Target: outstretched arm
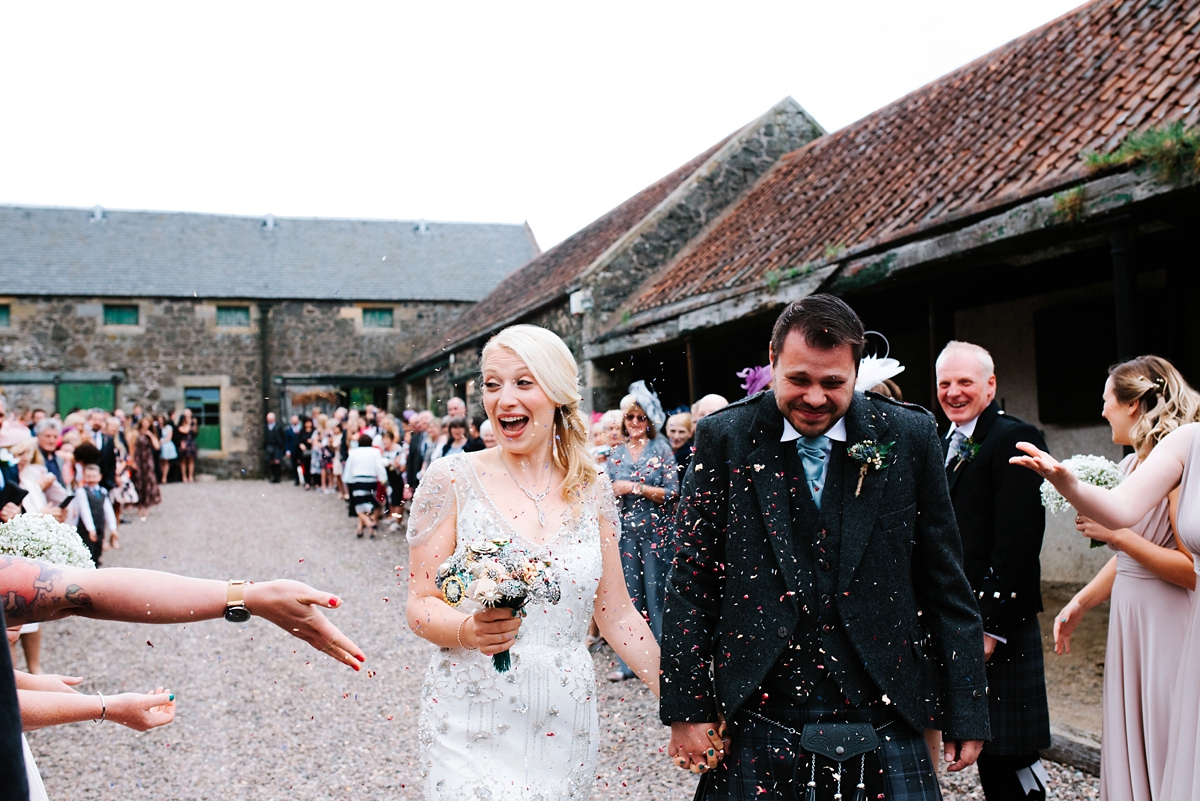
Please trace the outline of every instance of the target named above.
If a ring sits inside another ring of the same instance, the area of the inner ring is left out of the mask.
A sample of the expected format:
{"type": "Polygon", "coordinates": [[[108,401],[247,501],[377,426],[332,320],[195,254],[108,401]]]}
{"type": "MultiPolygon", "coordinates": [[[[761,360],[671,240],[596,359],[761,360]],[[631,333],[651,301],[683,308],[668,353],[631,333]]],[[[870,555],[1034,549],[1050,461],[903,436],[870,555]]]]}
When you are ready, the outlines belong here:
{"type": "Polygon", "coordinates": [[[1193,435],[1200,425],[1195,423],[1182,426],[1169,434],[1154,448],[1138,468],[1116,488],[1108,490],[1084,484],[1049,454],[1026,442],[1018,443],[1017,448],[1027,455],[1013,457],[1010,461],[1035,471],[1052,484],[1076,510],[1110,530],[1128,528],[1139,521],[1180,483],[1193,435]]]}
{"type": "MultiPolygon", "coordinates": [[[[77,616],[126,622],[175,623],[223,617],[227,598],[227,585],[225,581],[196,579],[158,571],[117,568],[101,570],[81,570],[18,557],[0,556],[0,591],[8,624],[13,625],[77,616]]],[[[318,650],[358,670],[365,657],[360,649],[323,616],[318,607],[335,608],[342,603],[337,597],[296,581],[278,580],[245,585],[245,606],[252,614],[268,620],[318,650]]]]}
{"type": "MultiPolygon", "coordinates": [[[[660,663],[660,648],[645,620],[632,604],[624,579],[618,543],[619,532],[613,519],[601,513],[600,522],[600,534],[603,565],[601,579],[597,590],[594,615],[602,635],[633,671],[651,690],[657,698],[660,693],[659,671],[660,663]]],[[[607,481],[602,480],[597,492],[612,494],[607,481]]]]}
{"type": "Polygon", "coordinates": [[[92,720],[96,721],[105,720],[115,722],[141,732],[173,722],[175,714],[175,696],[161,687],[149,694],[125,693],[102,696],[73,693],[18,689],[18,697],[23,731],[27,732],[51,726],[92,720]]]}
{"type": "Polygon", "coordinates": [[[1116,565],[1117,559],[1114,555],[1095,577],[1068,602],[1056,616],[1053,628],[1055,653],[1060,655],[1069,654],[1071,637],[1086,612],[1110,598],[1116,575],[1116,565]]]}

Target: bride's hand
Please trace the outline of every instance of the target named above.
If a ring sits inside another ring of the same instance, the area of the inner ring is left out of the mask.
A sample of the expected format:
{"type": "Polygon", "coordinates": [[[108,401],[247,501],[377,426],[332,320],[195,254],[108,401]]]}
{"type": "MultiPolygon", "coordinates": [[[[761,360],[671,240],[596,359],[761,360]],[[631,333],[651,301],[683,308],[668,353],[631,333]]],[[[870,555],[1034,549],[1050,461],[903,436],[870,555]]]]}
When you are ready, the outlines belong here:
{"type": "Polygon", "coordinates": [[[491,656],[510,649],[514,644],[517,633],[521,625],[522,619],[516,611],[508,608],[484,608],[473,615],[465,626],[462,638],[464,643],[481,651],[484,655],[491,656]]]}

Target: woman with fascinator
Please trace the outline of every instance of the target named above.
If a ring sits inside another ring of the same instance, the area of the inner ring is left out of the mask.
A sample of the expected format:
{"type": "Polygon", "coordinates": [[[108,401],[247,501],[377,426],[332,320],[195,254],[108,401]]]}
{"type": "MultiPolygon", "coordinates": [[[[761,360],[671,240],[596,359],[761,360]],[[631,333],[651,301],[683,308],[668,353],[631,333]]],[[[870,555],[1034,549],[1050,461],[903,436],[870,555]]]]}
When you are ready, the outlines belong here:
{"type": "MultiPolygon", "coordinates": [[[[662,614],[670,555],[666,546],[672,529],[671,503],[678,495],[679,479],[673,452],[667,438],[661,435],[666,418],[658,397],[641,380],[630,385],[629,392],[621,401],[623,443],[612,450],[605,465],[615,495],[619,502],[621,525],[620,550],[626,585],[634,606],[647,617],[656,641],[661,638],[662,614]]],[[[635,676],[623,660],[607,677],[611,681],[621,681],[635,676]]]]}

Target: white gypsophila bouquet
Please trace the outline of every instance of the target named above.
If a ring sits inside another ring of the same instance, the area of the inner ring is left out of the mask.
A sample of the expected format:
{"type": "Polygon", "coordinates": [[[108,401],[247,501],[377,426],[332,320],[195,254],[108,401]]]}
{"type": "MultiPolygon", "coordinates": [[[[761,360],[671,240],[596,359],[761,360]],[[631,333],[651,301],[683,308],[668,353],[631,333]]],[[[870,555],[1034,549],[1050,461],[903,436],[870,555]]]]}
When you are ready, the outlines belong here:
{"type": "Polygon", "coordinates": [[[89,551],[84,545],[75,528],[58,522],[48,515],[21,514],[6,523],[0,524],[0,554],[40,560],[63,566],[90,569],[95,567],[89,551]]]}
{"type": "MultiPolygon", "coordinates": [[[[1122,479],[1118,466],[1104,457],[1093,455],[1075,455],[1061,462],[1062,466],[1074,473],[1080,482],[1105,489],[1112,489],[1118,486],[1122,479]]],[[[1070,504],[1048,480],[1043,482],[1040,489],[1042,505],[1053,514],[1057,514],[1074,510],[1070,504]]],[[[1090,547],[1101,547],[1104,543],[1092,539],[1090,547]]]]}

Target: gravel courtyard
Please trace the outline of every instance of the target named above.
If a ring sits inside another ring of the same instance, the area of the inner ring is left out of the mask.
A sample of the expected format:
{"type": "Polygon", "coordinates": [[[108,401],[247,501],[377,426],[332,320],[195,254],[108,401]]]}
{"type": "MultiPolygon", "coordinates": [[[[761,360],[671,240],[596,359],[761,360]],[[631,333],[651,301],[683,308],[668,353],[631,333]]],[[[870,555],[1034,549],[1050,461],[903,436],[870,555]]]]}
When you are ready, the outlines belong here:
{"type": "MultiPolygon", "coordinates": [[[[178,627],[70,620],[44,626],[43,670],[85,676],[83,692],[144,692],[161,684],[177,694],[178,714],[174,724],[141,735],[113,724],[80,724],[35,732],[28,736],[51,798],[324,799],[420,799],[416,730],[421,679],[433,647],[409,632],[404,622],[405,583],[396,568],[407,564],[403,536],[357,541],[344,505],[331,496],[307,493],[289,484],[229,481],[164,486],[162,504],[148,518],[122,527],[122,550],[106,553],[105,566],[144,567],[209,578],[294,578],[342,596],[346,604],[330,616],[368,655],[364,671],[356,674],[256,618],[241,627],[217,620],[178,627]]],[[[652,696],[636,681],[612,685],[600,686],[601,745],[595,797],[662,801],[692,798],[695,778],[674,768],[662,754],[668,733],[658,722],[652,696]]],[[[1057,798],[1097,798],[1096,779],[1051,765],[1057,798]]],[[[948,799],[982,798],[969,774],[946,784],[948,799]]],[[[598,672],[609,667],[611,651],[596,654],[598,672]]]]}

